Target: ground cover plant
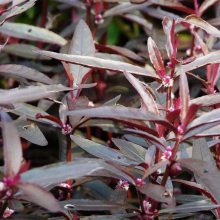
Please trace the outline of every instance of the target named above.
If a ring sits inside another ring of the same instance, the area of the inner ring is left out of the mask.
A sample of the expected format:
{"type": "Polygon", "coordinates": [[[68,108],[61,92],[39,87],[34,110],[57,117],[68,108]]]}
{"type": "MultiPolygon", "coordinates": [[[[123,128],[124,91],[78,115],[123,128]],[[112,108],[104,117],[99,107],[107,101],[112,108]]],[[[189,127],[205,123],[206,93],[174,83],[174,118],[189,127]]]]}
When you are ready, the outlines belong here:
{"type": "Polygon", "coordinates": [[[220,84],[219,15],[220,3],[216,0],[174,0],[170,1],[154,0],[85,0],[52,0],[0,0],[0,86],[1,165],[0,194],[0,218],[19,219],[57,220],[62,219],[84,220],[97,219],[137,219],[142,220],[161,219],[220,219],[220,107],[220,84]]]}

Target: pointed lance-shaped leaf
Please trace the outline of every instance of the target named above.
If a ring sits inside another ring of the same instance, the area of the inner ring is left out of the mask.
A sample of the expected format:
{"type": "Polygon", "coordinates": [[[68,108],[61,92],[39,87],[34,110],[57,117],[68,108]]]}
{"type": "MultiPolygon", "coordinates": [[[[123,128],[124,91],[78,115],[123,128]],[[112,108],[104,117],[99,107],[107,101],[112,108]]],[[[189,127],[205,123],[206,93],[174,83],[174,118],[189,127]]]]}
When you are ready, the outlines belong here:
{"type": "Polygon", "coordinates": [[[59,203],[50,192],[47,191],[43,188],[37,185],[36,185],[29,183],[20,183],[16,186],[23,192],[22,198],[29,201],[34,203],[52,212],[60,212],[61,210],[59,203]]]}
{"type": "Polygon", "coordinates": [[[175,35],[174,30],[175,26],[175,22],[173,19],[173,21],[169,18],[168,17],[164,17],[163,22],[162,20],[163,28],[163,29],[166,35],[167,40],[166,45],[166,49],[169,59],[171,59],[174,55],[175,57],[176,49],[175,35]]]}
{"type": "Polygon", "coordinates": [[[201,18],[193,14],[194,15],[190,15],[186,17],[186,18],[182,20],[180,18],[180,23],[181,21],[189,23],[191,25],[196,25],[194,26],[198,27],[202,29],[212,36],[216,37],[220,37],[220,31],[216,28],[201,18]]]}
{"type": "Polygon", "coordinates": [[[58,85],[46,85],[34,86],[30,86],[23,88],[18,88],[4,91],[3,93],[1,90],[0,95],[0,104],[11,104],[27,102],[31,101],[35,101],[39,99],[46,98],[53,96],[54,94],[58,92],[71,90],[71,89],[60,84],[56,84],[58,85]]]}
{"type": "Polygon", "coordinates": [[[36,70],[22,65],[10,64],[3,64],[5,65],[0,65],[0,74],[7,77],[12,77],[24,78],[35,81],[47,84],[52,84],[53,82],[51,79],[42,73],[36,70]]]}
{"type": "MultiPolygon", "coordinates": [[[[29,9],[34,6],[37,0],[30,0],[28,1],[27,1],[23,4],[19,6],[16,5],[17,3],[14,4],[14,0],[13,2],[13,6],[6,10],[7,11],[3,13],[0,17],[0,25],[1,25],[7,20],[28,10],[29,9]]],[[[20,2],[19,4],[25,1],[20,2]]]]}
{"type": "Polygon", "coordinates": [[[21,181],[26,182],[35,183],[41,186],[50,186],[56,184],[61,183],[66,180],[71,179],[77,179],[88,176],[98,176],[115,178],[122,179],[134,184],[134,180],[128,175],[124,172],[117,168],[107,163],[101,159],[93,158],[76,158],[69,162],[63,162],[45,166],[38,168],[32,169],[28,171],[21,174],[21,181]]]}
{"type": "Polygon", "coordinates": [[[208,8],[212,6],[220,0],[204,0],[200,6],[199,9],[199,15],[201,16],[208,8]]]}
{"type": "Polygon", "coordinates": [[[153,65],[158,75],[162,78],[166,75],[165,74],[164,62],[162,58],[161,54],[156,44],[150,36],[148,39],[148,51],[151,62],[153,65]]]}
{"type": "Polygon", "coordinates": [[[156,113],[154,114],[159,114],[159,113],[156,102],[155,101],[152,96],[143,85],[140,81],[131,74],[125,71],[124,74],[126,78],[133,86],[137,91],[141,97],[146,108],[151,112],[156,113]]]}
{"type": "Polygon", "coordinates": [[[189,106],[190,97],[188,84],[187,77],[185,73],[186,72],[181,72],[179,80],[179,95],[181,102],[181,115],[180,113],[181,118],[181,122],[183,123],[185,118],[186,118],[188,112],[189,106]]]}
{"type": "MultiPolygon", "coordinates": [[[[76,55],[93,56],[95,55],[95,49],[93,37],[91,32],[87,24],[82,20],[80,20],[75,29],[75,30],[69,49],[68,54],[76,55]]],[[[74,64],[69,64],[70,73],[74,76],[73,77],[74,83],[78,84],[82,83],[82,81],[87,74],[91,69],[86,67],[81,66],[74,64]]]]}
{"type": "Polygon", "coordinates": [[[5,176],[13,177],[18,174],[18,173],[20,169],[23,157],[22,156],[22,149],[20,139],[16,128],[8,114],[3,111],[0,112],[1,118],[2,135],[3,139],[3,146],[4,166],[4,170],[5,176]]]}
{"type": "Polygon", "coordinates": [[[82,116],[97,118],[123,118],[139,120],[143,120],[156,122],[164,124],[169,125],[168,121],[166,121],[166,119],[161,116],[152,113],[147,111],[143,111],[139,109],[126,107],[122,106],[101,106],[99,107],[92,108],[86,109],[74,110],[66,112],[66,115],[73,116],[82,116]]]}
{"type": "Polygon", "coordinates": [[[193,172],[199,179],[198,179],[202,186],[204,186],[211,194],[215,199],[217,203],[220,203],[220,190],[219,186],[220,178],[220,173],[216,166],[213,166],[212,162],[195,159],[190,158],[188,159],[181,159],[177,161],[181,164],[180,165],[193,172]],[[213,182],[213,177],[215,178],[213,182]]]}
{"type": "Polygon", "coordinates": [[[166,190],[164,186],[154,184],[150,183],[148,183],[140,187],[138,187],[138,190],[140,190],[140,192],[146,195],[154,200],[159,202],[163,202],[169,204],[171,204],[173,200],[171,197],[167,197],[165,196],[165,192],[166,190]]]}
{"type": "Polygon", "coordinates": [[[66,44],[67,42],[66,40],[59,35],[55,33],[44,28],[42,28],[26,24],[20,23],[5,22],[1,27],[0,25],[0,33],[5,35],[17,38],[34,41],[38,41],[47,43],[56,44],[62,46],[66,44]]]}
{"type": "Polygon", "coordinates": [[[94,142],[76,135],[72,135],[70,136],[73,141],[84,150],[93,155],[99,158],[101,158],[107,161],[112,161],[119,164],[126,166],[133,165],[137,165],[137,162],[134,161],[129,159],[123,155],[123,154],[116,150],[114,150],[108,147],[94,142]]]}
{"type": "Polygon", "coordinates": [[[201,56],[197,58],[193,61],[187,64],[181,65],[180,68],[177,69],[177,71],[176,75],[180,75],[182,71],[183,72],[187,72],[198,68],[202,66],[204,66],[208,64],[220,63],[220,51],[213,51],[215,52],[210,52],[209,54],[202,56],[201,56]]]}
{"type": "Polygon", "coordinates": [[[39,50],[36,51],[36,53],[53,58],[58,60],[76,64],[78,64],[83,66],[109,70],[122,73],[126,70],[127,72],[139,75],[141,75],[154,78],[159,78],[156,74],[152,74],[154,73],[148,71],[144,68],[124,62],[111,60],[107,59],[104,59],[96,57],[89,56],[73,55],[64,54],[47,51],[39,50]]]}

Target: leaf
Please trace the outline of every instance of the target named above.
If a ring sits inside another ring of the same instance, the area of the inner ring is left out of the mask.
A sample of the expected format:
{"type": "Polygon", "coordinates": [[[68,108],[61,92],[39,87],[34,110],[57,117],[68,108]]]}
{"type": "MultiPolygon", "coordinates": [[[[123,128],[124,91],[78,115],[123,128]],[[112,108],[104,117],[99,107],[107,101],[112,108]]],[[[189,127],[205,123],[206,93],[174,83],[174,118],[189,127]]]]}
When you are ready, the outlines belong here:
{"type": "Polygon", "coordinates": [[[151,37],[149,37],[148,40],[148,51],[151,62],[153,65],[158,75],[160,75],[162,77],[165,73],[164,61],[163,60],[160,52],[157,46],[151,37]]]}
{"type": "Polygon", "coordinates": [[[105,52],[117,54],[121,55],[129,59],[133,60],[137,62],[144,63],[144,59],[143,58],[132,51],[124,47],[117,46],[113,45],[96,44],[95,46],[98,51],[101,52],[105,52]]]}
{"type": "Polygon", "coordinates": [[[25,78],[30,80],[39,82],[47,84],[52,84],[53,82],[51,79],[42,73],[36,70],[22,65],[10,64],[6,64],[4,65],[0,65],[0,74],[3,74],[3,76],[12,77],[25,78]]]}
{"type": "Polygon", "coordinates": [[[168,122],[162,117],[158,115],[156,115],[150,112],[140,110],[140,109],[126,107],[116,106],[100,106],[102,107],[97,107],[84,109],[69,111],[66,112],[66,115],[73,116],[82,116],[98,118],[123,118],[141,120],[152,121],[160,123],[164,123],[167,124],[168,122]]]}
{"type": "Polygon", "coordinates": [[[174,51],[176,54],[175,47],[176,45],[175,40],[175,36],[174,31],[175,25],[174,21],[173,21],[169,18],[168,17],[164,17],[163,22],[162,20],[163,28],[163,29],[166,35],[167,40],[166,45],[166,50],[169,58],[171,59],[173,57],[174,51]]]}
{"type": "MultiPolygon", "coordinates": [[[[86,23],[82,20],[80,20],[78,24],[75,29],[75,30],[69,49],[68,54],[77,55],[90,56],[94,56],[95,54],[95,49],[93,37],[91,32],[89,28],[86,23]]],[[[79,84],[81,84],[86,74],[92,69],[74,64],[67,64],[69,65],[70,73],[73,75],[74,83],[79,84]]]]}
{"type": "Polygon", "coordinates": [[[129,176],[125,173],[100,159],[94,158],[96,159],[88,158],[76,158],[70,162],[63,162],[45,166],[38,168],[33,169],[21,174],[21,180],[24,182],[28,181],[29,183],[33,183],[37,184],[41,186],[48,186],[60,183],[66,180],[71,179],[77,179],[88,176],[98,176],[114,178],[122,179],[134,184],[134,180],[129,176]]]}
{"type": "Polygon", "coordinates": [[[5,91],[0,93],[0,104],[12,104],[25,102],[34,101],[39,99],[51,97],[54,93],[63,91],[67,91],[70,90],[69,88],[64,86],[60,84],[56,84],[58,85],[47,85],[33,86],[29,86],[25,88],[19,88],[8,90],[5,91]]]}
{"type": "Polygon", "coordinates": [[[129,205],[127,205],[121,204],[116,201],[117,202],[112,202],[100,200],[88,199],[70,199],[72,200],[68,200],[62,201],[60,202],[62,206],[64,206],[67,210],[72,211],[76,210],[85,211],[104,211],[108,210],[111,211],[119,209],[122,210],[122,209],[126,209],[133,208],[129,205]]]}
{"type": "Polygon", "coordinates": [[[159,113],[156,102],[155,101],[150,93],[151,92],[148,92],[146,88],[144,88],[143,84],[136,78],[131,74],[125,71],[124,74],[126,78],[132,85],[137,91],[141,97],[143,101],[145,108],[151,112],[156,113],[154,114],[159,114],[159,113]]]}
{"type": "Polygon", "coordinates": [[[152,135],[146,132],[140,130],[132,129],[126,129],[126,131],[131,132],[135,134],[138,134],[148,140],[162,151],[162,152],[165,151],[165,145],[161,139],[163,138],[159,138],[154,135],[152,135]]]}
{"type": "Polygon", "coordinates": [[[140,190],[140,192],[151,198],[156,201],[161,202],[167,203],[170,204],[173,202],[173,199],[169,197],[167,197],[163,194],[165,194],[165,190],[166,190],[164,186],[154,184],[150,183],[148,183],[140,187],[138,187],[138,190],[140,190]]]}
{"type": "Polygon", "coordinates": [[[200,6],[199,9],[199,15],[201,16],[207,9],[219,1],[217,0],[204,0],[200,6]]]}
{"type": "Polygon", "coordinates": [[[45,137],[39,128],[35,123],[28,121],[21,117],[22,118],[18,118],[15,122],[15,124],[17,128],[18,132],[20,136],[21,137],[37,145],[42,146],[46,146],[48,143],[45,137]]]}
{"type": "Polygon", "coordinates": [[[66,40],[57,34],[53,32],[46,29],[30,25],[21,23],[18,23],[6,22],[1,26],[0,27],[0,33],[4,34],[5,35],[18,38],[23,39],[34,41],[38,41],[47,43],[56,44],[62,46],[66,44],[67,42],[66,40]]]}
{"type": "Polygon", "coordinates": [[[220,177],[220,173],[218,169],[209,162],[196,159],[188,158],[190,159],[181,159],[177,161],[181,164],[180,165],[188,169],[194,173],[195,175],[199,177],[199,181],[212,195],[219,204],[220,200],[220,192],[219,187],[220,177]],[[215,178],[213,182],[213,177],[215,178]]]}
{"type": "Polygon", "coordinates": [[[150,2],[155,4],[158,5],[165,7],[171,8],[171,9],[175,8],[175,10],[176,10],[190,14],[194,14],[196,12],[190,8],[187,7],[181,3],[177,0],[168,1],[166,0],[150,0],[150,2]]]}
{"type": "Polygon", "coordinates": [[[14,5],[4,13],[0,16],[0,25],[1,25],[7,20],[11,18],[24,12],[34,6],[37,0],[28,0],[30,1],[26,1],[23,5],[19,6],[14,6],[14,5]]]}
{"type": "Polygon", "coordinates": [[[120,4],[116,6],[111,8],[108,10],[104,12],[104,17],[106,17],[118,15],[122,15],[124,13],[130,12],[135,10],[139,10],[146,7],[146,9],[149,5],[153,5],[152,4],[151,2],[146,2],[142,4],[132,4],[128,2],[122,4],[120,4]]]}
{"type": "Polygon", "coordinates": [[[220,37],[220,31],[218,29],[211,25],[207,22],[201,18],[196,16],[196,15],[192,14],[194,15],[190,15],[186,17],[183,21],[184,21],[192,25],[196,25],[195,26],[200,28],[207,32],[209,34],[215,37],[220,37]]]}
{"type": "Polygon", "coordinates": [[[202,66],[204,66],[208,64],[220,63],[220,51],[216,51],[214,52],[210,52],[209,54],[201,56],[197,58],[193,61],[187,64],[181,65],[179,69],[178,70],[176,75],[178,75],[182,72],[188,72],[192,70],[196,69],[202,66]]]}
{"type": "Polygon", "coordinates": [[[215,109],[207,113],[202,114],[202,115],[194,120],[187,126],[187,130],[189,130],[193,128],[194,127],[202,126],[203,124],[207,124],[220,121],[220,109],[215,109]]]}
{"type": "Polygon", "coordinates": [[[159,211],[160,214],[167,213],[184,213],[197,212],[206,211],[218,208],[220,205],[215,205],[206,200],[200,200],[202,201],[191,202],[181,205],[174,207],[176,208],[170,209],[163,209],[159,211]]]}
{"type": "Polygon", "coordinates": [[[48,57],[42,56],[35,53],[33,51],[38,49],[38,48],[32,45],[24,44],[21,43],[17,44],[11,44],[4,47],[3,52],[18,56],[19,57],[30,59],[45,60],[50,60],[50,58],[48,57]]]}
{"type": "Polygon", "coordinates": [[[143,179],[145,179],[150,175],[158,170],[158,169],[163,168],[170,164],[169,160],[161,160],[161,161],[153,165],[152,165],[146,169],[146,170],[142,178],[143,179]]]}
{"type": "Polygon", "coordinates": [[[189,91],[188,83],[186,74],[184,73],[186,72],[181,72],[179,80],[179,95],[181,102],[181,115],[180,113],[181,118],[181,122],[183,123],[185,118],[186,118],[188,112],[189,106],[189,102],[190,98],[189,91]]]}
{"type": "Polygon", "coordinates": [[[59,127],[58,124],[50,120],[42,118],[38,119],[36,118],[36,114],[40,113],[42,115],[49,115],[48,113],[44,111],[40,108],[29,104],[23,103],[16,103],[18,104],[14,104],[14,108],[15,107],[11,112],[15,114],[26,118],[35,121],[48,124],[53,126],[54,127],[59,127]]]}
{"type": "Polygon", "coordinates": [[[87,139],[85,139],[79,136],[73,135],[69,136],[72,140],[73,141],[84,150],[89,153],[99,158],[109,161],[115,162],[122,165],[127,166],[133,165],[137,165],[137,163],[131,160],[126,157],[121,153],[118,151],[112,149],[103,145],[96,143],[87,139]]]}
{"type": "Polygon", "coordinates": [[[51,193],[47,192],[46,190],[39,186],[34,184],[26,183],[20,183],[16,186],[24,193],[21,197],[24,197],[24,199],[34,203],[52,212],[60,212],[61,210],[61,208],[58,202],[51,193]]]}
{"type": "Polygon", "coordinates": [[[4,172],[5,176],[9,177],[13,177],[18,174],[18,173],[20,169],[23,158],[22,155],[22,148],[19,136],[16,128],[8,114],[3,111],[0,112],[1,118],[1,124],[3,141],[3,145],[4,165],[4,172]]]}
{"type": "Polygon", "coordinates": [[[35,51],[36,53],[50,57],[56,59],[63,61],[81,65],[83,66],[109,70],[118,72],[122,72],[127,71],[127,72],[145,76],[154,78],[158,78],[158,77],[155,73],[155,75],[151,72],[149,72],[145,69],[144,68],[120,61],[116,61],[105,59],[94,57],[88,56],[72,55],[64,54],[40,50],[42,51],[35,51]]]}
{"type": "Polygon", "coordinates": [[[214,168],[216,165],[216,164],[211,153],[209,149],[209,147],[205,139],[204,138],[200,138],[198,139],[194,139],[193,142],[193,148],[192,157],[195,159],[199,159],[205,161],[206,161],[212,165],[214,168]]]}
{"type": "Polygon", "coordinates": [[[190,105],[195,104],[199,105],[203,107],[206,107],[211,106],[217,104],[219,104],[220,102],[220,94],[218,93],[214,94],[212,94],[203,96],[193,99],[190,101],[190,105]]]}
{"type": "Polygon", "coordinates": [[[212,126],[211,128],[207,129],[206,129],[200,133],[197,134],[196,137],[207,137],[216,136],[220,136],[220,126],[219,124],[216,126],[212,126]]]}
{"type": "Polygon", "coordinates": [[[128,141],[120,139],[112,138],[112,142],[119,148],[121,152],[129,158],[139,163],[144,163],[145,161],[145,159],[146,149],[138,145],[128,141]]]}

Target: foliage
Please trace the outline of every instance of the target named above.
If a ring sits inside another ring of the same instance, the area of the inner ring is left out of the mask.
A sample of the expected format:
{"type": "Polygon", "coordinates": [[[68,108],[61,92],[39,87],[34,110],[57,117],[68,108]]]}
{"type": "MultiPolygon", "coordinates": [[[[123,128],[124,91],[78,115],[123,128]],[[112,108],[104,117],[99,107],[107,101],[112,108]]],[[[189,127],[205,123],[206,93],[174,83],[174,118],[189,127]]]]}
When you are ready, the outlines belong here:
{"type": "Polygon", "coordinates": [[[220,31],[214,26],[219,26],[219,4],[217,0],[194,1],[132,0],[128,1],[112,0],[95,1],[63,0],[50,1],[24,0],[0,0],[0,7],[0,48],[1,58],[0,73],[1,77],[0,106],[2,145],[2,160],[0,188],[0,218],[21,219],[141,219],[220,219],[220,140],[220,99],[219,69],[220,58],[219,43],[220,31]],[[46,155],[48,162],[44,163],[38,158],[38,166],[34,166],[32,159],[27,157],[27,151],[37,144],[43,153],[50,147],[54,153],[56,146],[60,154],[53,163],[49,163],[50,155],[46,155]],[[58,139],[54,147],[50,140],[51,136],[58,139]]]}

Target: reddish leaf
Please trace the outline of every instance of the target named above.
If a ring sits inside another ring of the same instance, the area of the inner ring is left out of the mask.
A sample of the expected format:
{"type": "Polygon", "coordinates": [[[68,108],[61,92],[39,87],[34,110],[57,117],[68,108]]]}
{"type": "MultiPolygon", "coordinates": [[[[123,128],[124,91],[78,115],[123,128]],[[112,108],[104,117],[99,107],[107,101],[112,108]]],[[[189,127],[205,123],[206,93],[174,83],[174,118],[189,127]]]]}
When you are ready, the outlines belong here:
{"type": "Polygon", "coordinates": [[[123,73],[126,69],[127,72],[145,76],[156,78],[158,78],[158,76],[157,75],[147,71],[145,68],[142,68],[138,66],[132,65],[132,64],[119,61],[109,60],[96,57],[87,56],[73,55],[64,54],[47,51],[35,51],[36,53],[47,56],[52,58],[71,63],[77,64],[88,67],[92,67],[102,69],[110,70],[123,73]]]}
{"type": "MultiPolygon", "coordinates": [[[[92,34],[89,28],[86,23],[82,20],[81,19],[76,27],[68,52],[68,54],[76,55],[89,56],[94,56],[95,54],[95,48],[92,34]]],[[[92,69],[81,66],[74,64],[68,64],[69,66],[70,75],[71,73],[73,76],[74,83],[79,84],[81,84],[83,79],[87,76],[85,75],[92,69]]]]}
{"type": "Polygon", "coordinates": [[[151,37],[149,37],[148,40],[148,51],[151,62],[153,65],[158,75],[162,78],[164,77],[165,73],[164,62],[162,58],[161,54],[157,46],[154,41],[153,41],[151,37]]]}
{"type": "Polygon", "coordinates": [[[57,92],[66,91],[70,90],[69,88],[59,84],[57,85],[49,85],[33,86],[29,86],[25,88],[19,88],[8,90],[5,91],[0,93],[0,104],[12,104],[25,102],[34,101],[39,99],[46,98],[53,96],[53,94],[57,92]]]}
{"type": "Polygon", "coordinates": [[[166,190],[164,186],[162,186],[150,183],[148,183],[140,187],[138,187],[138,190],[147,196],[151,198],[156,201],[161,202],[168,203],[166,204],[171,204],[173,201],[173,199],[169,197],[167,197],[165,196],[165,192],[166,190]]]}
{"type": "Polygon", "coordinates": [[[199,67],[207,65],[207,64],[220,63],[220,51],[216,51],[214,52],[210,52],[209,54],[202,56],[201,56],[197,58],[193,61],[187,64],[183,65],[181,65],[179,69],[177,71],[177,75],[181,73],[181,71],[186,72],[199,68],[199,67]]]}
{"type": "Polygon", "coordinates": [[[182,166],[190,170],[196,175],[199,177],[199,180],[204,187],[209,191],[218,203],[220,202],[220,192],[219,187],[220,177],[220,173],[218,169],[210,163],[205,161],[194,159],[190,159],[192,158],[188,159],[182,159],[177,161],[182,165],[180,166],[182,166]],[[213,182],[213,177],[215,178],[213,182]]]}
{"type": "Polygon", "coordinates": [[[200,6],[199,8],[199,12],[200,16],[210,7],[219,1],[220,0],[204,0],[200,6]]]}
{"type": "Polygon", "coordinates": [[[67,115],[72,116],[82,116],[98,118],[124,118],[140,120],[152,121],[160,123],[164,123],[166,124],[168,123],[164,118],[160,116],[149,112],[143,111],[139,109],[133,108],[124,107],[116,106],[103,106],[99,107],[91,108],[76,110],[66,112],[67,115]]]}
{"type": "Polygon", "coordinates": [[[4,165],[4,171],[5,175],[9,177],[13,177],[18,174],[18,173],[20,169],[23,158],[22,155],[22,149],[19,136],[16,128],[8,114],[3,111],[0,112],[1,118],[2,135],[3,139],[3,145],[4,165]]]}
{"type": "MultiPolygon", "coordinates": [[[[13,2],[13,6],[11,7],[9,8],[11,9],[6,10],[6,12],[1,15],[0,18],[0,25],[1,25],[7,20],[28,10],[29,9],[34,6],[37,0],[28,0],[30,1],[26,1],[23,5],[18,6],[14,6],[18,4],[13,2]]],[[[22,3],[21,1],[20,3],[22,3]]]]}
{"type": "Polygon", "coordinates": [[[61,208],[58,202],[51,193],[48,192],[43,188],[37,185],[32,184],[28,183],[20,183],[16,186],[21,190],[22,190],[23,194],[21,197],[22,198],[29,201],[34,203],[52,212],[60,212],[61,210],[61,208]]]}
{"type": "Polygon", "coordinates": [[[194,15],[190,15],[186,17],[183,21],[184,21],[192,25],[196,25],[195,26],[200,28],[207,32],[209,34],[215,37],[220,37],[220,31],[218,29],[211,25],[207,22],[201,18],[196,16],[196,15],[192,14],[194,15]]]}
{"type": "Polygon", "coordinates": [[[125,71],[124,74],[127,79],[133,86],[137,91],[141,97],[145,107],[147,109],[151,112],[156,113],[154,114],[159,114],[159,113],[156,102],[155,101],[149,91],[145,88],[144,87],[142,83],[136,78],[131,74],[125,71]]]}
{"type": "Polygon", "coordinates": [[[220,102],[220,94],[218,93],[216,94],[212,94],[203,96],[193,99],[190,101],[190,105],[194,104],[199,105],[203,107],[210,106],[217,104],[219,104],[220,102]]]}
{"type": "Polygon", "coordinates": [[[168,1],[166,0],[150,0],[150,2],[155,4],[158,5],[165,7],[171,8],[171,9],[175,8],[175,9],[189,14],[193,14],[196,12],[190,8],[187,7],[181,3],[177,0],[168,1]]]}
{"type": "Polygon", "coordinates": [[[188,112],[189,106],[190,97],[188,84],[187,77],[185,73],[186,72],[181,72],[179,80],[179,95],[181,102],[181,115],[180,113],[181,119],[181,121],[183,124],[186,117],[188,112]]]}
{"type": "Polygon", "coordinates": [[[42,28],[35,26],[19,23],[6,22],[1,26],[0,27],[0,33],[5,35],[17,38],[29,40],[34,41],[46,42],[47,43],[56,44],[62,46],[66,44],[67,42],[66,40],[57,34],[44,28],[42,28]]]}
{"type": "Polygon", "coordinates": [[[51,79],[42,73],[36,70],[22,65],[11,64],[8,64],[4,65],[0,65],[0,74],[5,74],[2,76],[24,78],[35,81],[40,82],[47,84],[52,84],[53,82],[51,79]]]}

